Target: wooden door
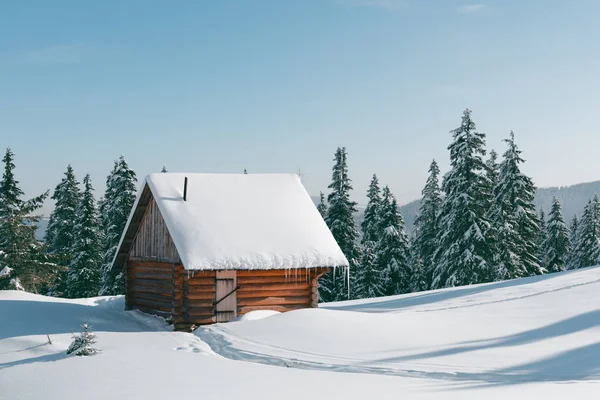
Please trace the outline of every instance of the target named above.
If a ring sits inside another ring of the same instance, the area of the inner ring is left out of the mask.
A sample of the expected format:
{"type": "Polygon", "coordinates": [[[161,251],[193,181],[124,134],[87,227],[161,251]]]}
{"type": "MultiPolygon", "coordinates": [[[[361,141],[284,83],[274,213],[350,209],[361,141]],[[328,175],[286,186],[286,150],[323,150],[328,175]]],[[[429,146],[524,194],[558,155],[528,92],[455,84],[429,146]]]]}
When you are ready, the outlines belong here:
{"type": "Polygon", "coordinates": [[[237,318],[237,275],[235,270],[230,271],[216,271],[216,301],[217,303],[215,308],[216,318],[216,322],[227,322],[237,318]]]}

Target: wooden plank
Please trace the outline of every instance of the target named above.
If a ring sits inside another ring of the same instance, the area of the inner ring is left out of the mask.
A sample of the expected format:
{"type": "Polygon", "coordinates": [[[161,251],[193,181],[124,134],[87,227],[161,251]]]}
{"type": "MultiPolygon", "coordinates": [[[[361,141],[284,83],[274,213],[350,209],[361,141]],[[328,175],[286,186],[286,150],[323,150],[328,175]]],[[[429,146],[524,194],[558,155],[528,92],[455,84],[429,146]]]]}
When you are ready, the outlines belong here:
{"type": "Polygon", "coordinates": [[[215,292],[198,292],[194,293],[188,293],[186,297],[187,299],[191,301],[198,300],[215,300],[215,292]]]}
{"type": "Polygon", "coordinates": [[[140,291],[161,292],[165,292],[170,294],[172,291],[172,286],[169,281],[155,280],[156,284],[147,283],[143,284],[134,281],[131,287],[133,291],[140,291]]]}
{"type": "Polygon", "coordinates": [[[244,284],[238,283],[241,287],[239,290],[240,293],[247,291],[255,291],[259,290],[266,291],[294,290],[308,290],[311,286],[309,283],[304,282],[300,283],[280,283],[266,284],[262,283],[254,284],[244,284]]]}
{"type": "Polygon", "coordinates": [[[167,281],[171,281],[171,277],[169,273],[159,273],[161,274],[155,273],[134,272],[132,278],[133,280],[140,279],[162,280],[167,281]]]}
{"type": "Polygon", "coordinates": [[[151,310],[162,311],[168,313],[170,313],[170,309],[171,309],[170,305],[164,306],[166,305],[158,305],[154,302],[142,299],[136,298],[132,300],[132,307],[135,308],[144,307],[151,310]]]}
{"type": "Polygon", "coordinates": [[[271,270],[237,270],[237,277],[247,277],[268,276],[295,276],[295,274],[289,270],[281,269],[275,269],[271,270]]]}
{"type": "Polygon", "coordinates": [[[257,305],[279,305],[302,304],[309,305],[310,300],[308,295],[303,296],[287,297],[278,297],[256,298],[249,298],[239,299],[238,306],[257,305]]]}
{"type": "Polygon", "coordinates": [[[133,302],[138,302],[139,300],[144,301],[148,303],[155,304],[161,306],[171,306],[172,300],[170,296],[163,296],[147,293],[135,293],[133,298],[133,302]]]}
{"type": "Polygon", "coordinates": [[[287,278],[283,275],[279,275],[277,276],[247,276],[238,278],[238,284],[242,285],[253,284],[291,284],[295,283],[302,284],[310,282],[310,279],[306,279],[303,276],[302,279],[296,279],[293,277],[287,277],[287,278]]]}
{"type": "Polygon", "coordinates": [[[215,291],[215,283],[213,282],[209,284],[200,284],[192,285],[188,286],[188,292],[189,294],[196,293],[209,293],[207,292],[214,293],[215,291]]]}
{"type": "Polygon", "coordinates": [[[282,297],[303,297],[308,299],[310,294],[308,287],[304,289],[294,290],[278,290],[274,291],[262,290],[239,290],[237,294],[238,299],[259,298],[282,297]]]}
{"type": "Polygon", "coordinates": [[[190,300],[188,299],[184,296],[182,303],[183,303],[183,309],[198,308],[211,308],[211,310],[214,306],[214,299],[202,300],[190,300]]]}
{"type": "Polygon", "coordinates": [[[214,287],[215,283],[215,278],[207,277],[203,277],[201,278],[197,278],[186,280],[189,287],[200,286],[205,286],[210,285],[214,287]]]}

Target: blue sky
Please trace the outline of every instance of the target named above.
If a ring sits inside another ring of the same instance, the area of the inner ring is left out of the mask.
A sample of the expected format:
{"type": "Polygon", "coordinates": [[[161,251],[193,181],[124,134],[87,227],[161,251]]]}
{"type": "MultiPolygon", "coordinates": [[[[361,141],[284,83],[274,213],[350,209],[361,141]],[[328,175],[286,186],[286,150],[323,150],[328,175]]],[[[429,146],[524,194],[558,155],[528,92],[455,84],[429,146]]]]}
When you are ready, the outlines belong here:
{"type": "Polygon", "coordinates": [[[11,146],[16,154],[17,176],[29,196],[55,187],[70,162],[81,180],[89,172],[100,196],[114,159],[123,153],[140,178],[165,166],[172,171],[213,172],[303,172],[306,189],[313,194],[326,189],[336,146],[347,146],[356,199],[362,203],[370,177],[375,171],[403,203],[418,198],[432,157],[438,159],[444,172],[448,166],[449,131],[459,125],[462,110],[469,106],[480,131],[488,133],[488,147],[503,151],[502,141],[512,129],[527,161],[524,168],[539,186],[562,185],[600,179],[599,145],[600,67],[600,1],[513,0],[470,2],[447,0],[347,0],[113,1],[0,1],[0,146],[11,146]]]}

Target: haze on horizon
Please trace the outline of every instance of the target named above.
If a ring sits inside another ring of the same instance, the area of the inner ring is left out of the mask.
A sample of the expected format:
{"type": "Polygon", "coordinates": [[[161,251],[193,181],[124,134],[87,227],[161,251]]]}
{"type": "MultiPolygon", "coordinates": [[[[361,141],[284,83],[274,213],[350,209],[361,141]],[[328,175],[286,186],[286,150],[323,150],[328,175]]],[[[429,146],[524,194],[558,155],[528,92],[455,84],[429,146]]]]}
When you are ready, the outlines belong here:
{"type": "MultiPolygon", "coordinates": [[[[597,19],[600,3],[590,0],[560,1],[556,0],[498,1],[335,0],[208,2],[181,1],[177,4],[138,0],[121,2],[37,1],[11,2],[0,6],[0,146],[11,146],[16,155],[16,174],[28,197],[54,188],[71,162],[80,181],[89,171],[99,197],[114,160],[123,154],[140,179],[165,165],[170,171],[187,172],[300,172],[311,196],[327,190],[335,147],[347,146],[355,199],[363,203],[371,175],[377,172],[383,185],[388,183],[401,204],[419,198],[431,159],[437,159],[444,173],[448,168],[448,144],[465,108],[471,108],[479,130],[488,133],[488,150],[505,151],[502,141],[512,130],[527,162],[523,168],[540,187],[567,185],[600,179],[598,119],[600,55],[597,51],[600,35],[597,19]]],[[[49,200],[43,211],[49,214],[52,204],[49,200]]]]}

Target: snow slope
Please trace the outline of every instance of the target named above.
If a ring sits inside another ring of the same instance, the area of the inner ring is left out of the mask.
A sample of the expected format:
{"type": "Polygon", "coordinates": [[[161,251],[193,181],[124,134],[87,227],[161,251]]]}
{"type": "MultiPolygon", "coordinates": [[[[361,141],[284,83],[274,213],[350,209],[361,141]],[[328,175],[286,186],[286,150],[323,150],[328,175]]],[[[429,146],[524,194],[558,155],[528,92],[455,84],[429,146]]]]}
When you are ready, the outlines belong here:
{"type": "Polygon", "coordinates": [[[132,399],[161,399],[179,396],[223,399],[243,397],[247,399],[337,399],[391,398],[430,399],[532,398],[596,398],[600,392],[600,267],[526,279],[385,298],[329,304],[322,308],[269,315],[201,328],[193,334],[170,332],[160,319],[135,312],[122,312],[123,298],[111,297],[77,300],[54,299],[18,292],[0,292],[0,399],[99,399],[117,396],[132,399]],[[102,354],[89,358],[67,357],[64,353],[78,324],[87,321],[94,326],[102,354]],[[50,334],[53,344],[47,344],[46,334],[50,334]]]}

